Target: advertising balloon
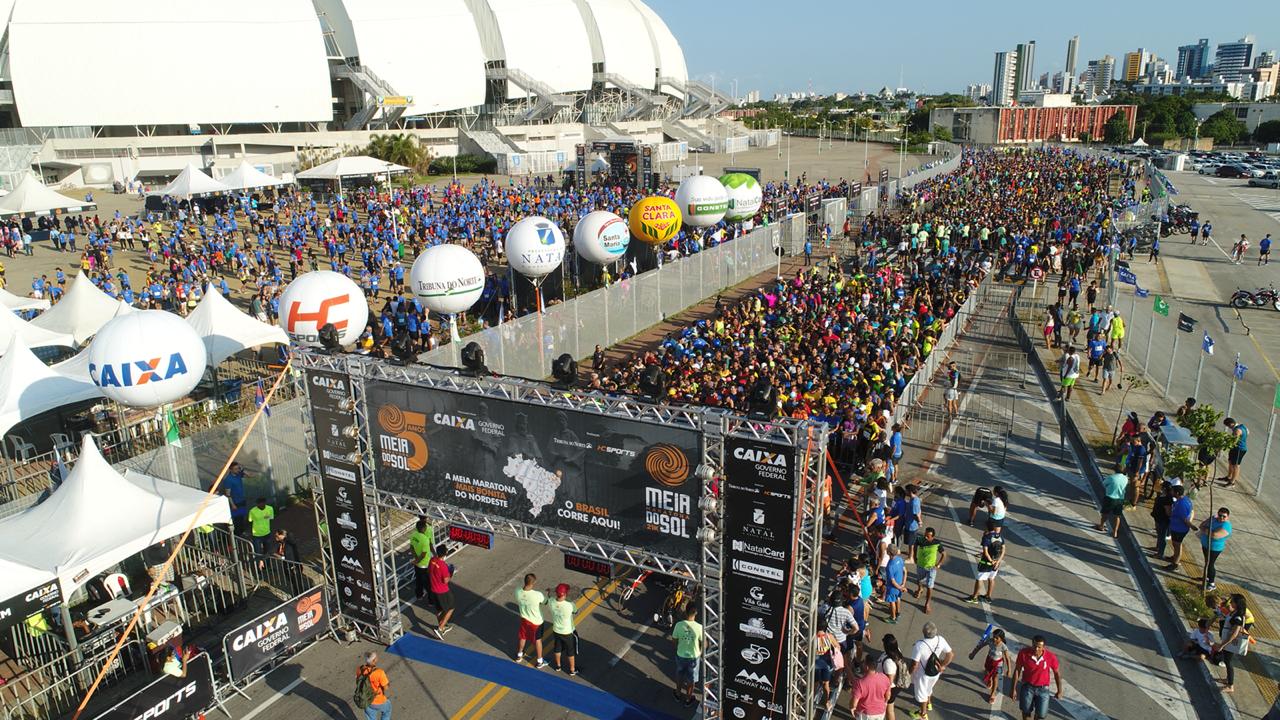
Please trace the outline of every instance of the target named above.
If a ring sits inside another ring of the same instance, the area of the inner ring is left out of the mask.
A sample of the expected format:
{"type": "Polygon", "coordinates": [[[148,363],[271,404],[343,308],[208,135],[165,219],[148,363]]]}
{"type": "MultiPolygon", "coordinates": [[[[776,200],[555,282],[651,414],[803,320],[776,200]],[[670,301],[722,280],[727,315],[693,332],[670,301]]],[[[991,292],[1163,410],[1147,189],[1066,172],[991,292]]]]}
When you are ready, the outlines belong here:
{"type": "Polygon", "coordinates": [[[467,248],[454,244],[441,244],[426,249],[413,264],[410,275],[410,285],[413,292],[429,310],[443,314],[455,314],[469,310],[480,297],[485,287],[485,273],[481,261],[467,248]]]}
{"type": "Polygon", "coordinates": [[[88,351],[88,369],[90,378],[107,396],[123,405],[134,407],[155,407],[182,398],[194,389],[205,371],[207,362],[206,348],[201,337],[193,327],[177,315],[161,310],[142,310],[113,318],[100,329],[92,341],[88,351]]]}
{"type": "Polygon", "coordinates": [[[507,234],[505,240],[505,251],[509,264],[514,271],[534,280],[544,277],[552,272],[561,265],[565,252],[565,241],[561,229],[545,217],[531,216],[516,223],[507,234]]]}
{"type": "Polygon", "coordinates": [[[678,187],[675,198],[686,224],[696,227],[705,227],[714,225],[724,218],[728,205],[728,197],[724,186],[714,177],[703,175],[696,175],[686,178],[678,187]]]}
{"type": "Polygon", "coordinates": [[[760,184],[753,176],[743,173],[732,173],[722,176],[719,180],[727,192],[728,206],[724,218],[733,222],[739,222],[750,219],[759,211],[763,201],[763,190],[760,184]]]}
{"type": "Polygon", "coordinates": [[[574,230],[573,237],[575,249],[579,256],[592,263],[603,264],[615,262],[623,257],[630,242],[630,233],[626,222],[616,214],[605,211],[595,211],[580,219],[574,230]]]}
{"type": "Polygon", "coordinates": [[[279,323],[295,344],[314,347],[320,347],[319,331],[325,324],[332,323],[338,332],[340,344],[344,346],[352,344],[358,339],[368,321],[368,303],[362,291],[356,283],[346,276],[332,271],[315,271],[300,275],[286,287],[280,298],[279,309],[279,323]]]}
{"type": "Polygon", "coordinates": [[[659,245],[675,237],[680,229],[682,220],[680,207],[672,199],[661,196],[650,196],[637,201],[629,211],[629,227],[632,235],[646,244],[659,245]]]}

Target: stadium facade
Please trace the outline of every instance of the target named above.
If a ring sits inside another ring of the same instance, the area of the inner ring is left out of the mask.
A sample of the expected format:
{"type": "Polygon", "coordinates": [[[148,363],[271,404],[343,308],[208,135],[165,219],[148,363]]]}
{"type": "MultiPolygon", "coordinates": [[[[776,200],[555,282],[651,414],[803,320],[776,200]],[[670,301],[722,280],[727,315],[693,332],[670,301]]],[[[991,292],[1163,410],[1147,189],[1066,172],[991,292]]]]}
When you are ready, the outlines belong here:
{"type": "MultiPolygon", "coordinates": [[[[191,0],[0,0],[4,25],[0,51],[0,173],[17,171],[29,150],[47,180],[96,184],[175,171],[191,160],[215,169],[227,154],[279,156],[307,148],[335,148],[362,144],[373,131],[410,131],[423,139],[437,156],[476,151],[493,155],[572,152],[575,143],[626,135],[649,143],[675,142],[716,147],[716,115],[730,100],[689,76],[681,47],[662,18],[640,0],[225,0],[213,4],[191,0]]],[[[720,136],[740,135],[741,128],[724,127],[720,136]]],[[[288,170],[277,156],[264,163],[288,170]]]]}

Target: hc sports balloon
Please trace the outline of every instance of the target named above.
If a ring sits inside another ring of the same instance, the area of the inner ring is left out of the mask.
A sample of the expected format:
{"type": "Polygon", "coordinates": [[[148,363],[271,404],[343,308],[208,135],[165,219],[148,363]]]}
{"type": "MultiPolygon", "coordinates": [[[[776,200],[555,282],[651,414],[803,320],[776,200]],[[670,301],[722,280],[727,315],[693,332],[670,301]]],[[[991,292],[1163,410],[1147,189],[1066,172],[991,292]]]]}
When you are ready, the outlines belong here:
{"type": "Polygon", "coordinates": [[[412,290],[430,310],[444,314],[453,314],[467,311],[480,298],[485,285],[485,272],[481,262],[468,248],[453,244],[441,244],[426,249],[413,264],[410,276],[410,283],[412,290]]]}
{"type": "Polygon", "coordinates": [[[595,211],[580,219],[574,230],[573,237],[576,252],[585,260],[599,264],[611,263],[623,257],[630,242],[630,235],[626,222],[620,217],[613,213],[605,211],[595,211]]]}
{"type": "Polygon", "coordinates": [[[703,227],[715,225],[723,218],[728,206],[728,197],[724,186],[714,177],[703,175],[696,175],[685,179],[678,187],[675,198],[686,224],[697,227],[703,227]]]}
{"type": "Polygon", "coordinates": [[[331,271],[315,271],[300,275],[286,287],[280,298],[280,325],[295,343],[313,347],[320,346],[319,331],[325,324],[332,323],[338,332],[340,343],[345,346],[354,343],[366,326],[369,311],[366,298],[357,284],[345,275],[331,271]]]}
{"type": "Polygon", "coordinates": [[[531,216],[516,223],[508,232],[505,239],[505,251],[509,264],[513,270],[531,279],[541,278],[549,274],[562,264],[565,251],[565,242],[563,234],[559,227],[545,217],[531,216]]]}
{"type": "Polygon", "coordinates": [[[151,407],[172,402],[190,393],[198,383],[206,368],[206,349],[200,335],[183,319],[169,312],[157,310],[143,310],[113,318],[98,331],[89,347],[88,366],[90,378],[108,397],[126,406],[151,407]]]}
{"type": "Polygon", "coordinates": [[[750,175],[743,173],[731,173],[723,176],[719,179],[726,191],[728,200],[728,207],[724,218],[728,220],[738,222],[752,218],[759,210],[763,201],[763,190],[758,181],[750,175]]]}
{"type": "Polygon", "coordinates": [[[629,213],[629,228],[634,237],[650,245],[659,245],[675,237],[681,226],[681,211],[676,202],[669,198],[660,196],[650,196],[637,201],[632,207],[629,213]]]}

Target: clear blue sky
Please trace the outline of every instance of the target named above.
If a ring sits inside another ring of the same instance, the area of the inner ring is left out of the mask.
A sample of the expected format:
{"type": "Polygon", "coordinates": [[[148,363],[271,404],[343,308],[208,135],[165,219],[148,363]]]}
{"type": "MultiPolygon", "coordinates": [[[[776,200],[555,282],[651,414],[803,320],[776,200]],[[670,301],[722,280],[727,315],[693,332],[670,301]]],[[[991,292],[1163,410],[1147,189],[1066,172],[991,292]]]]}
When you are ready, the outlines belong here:
{"type": "Polygon", "coordinates": [[[690,75],[708,82],[714,73],[718,90],[737,78],[740,94],[758,88],[766,99],[776,92],[812,89],[817,93],[868,91],[897,86],[900,68],[905,86],[927,92],[960,91],[969,83],[991,83],[995,52],[1029,40],[1036,40],[1035,75],[1063,70],[1068,38],[1081,36],[1077,72],[1083,71],[1088,60],[1110,54],[1120,60],[1124,52],[1143,47],[1174,64],[1178,46],[1207,37],[1211,48],[1253,33],[1257,50],[1280,49],[1280,3],[1276,0],[1229,0],[1219,4],[1178,0],[1152,4],[1120,0],[1050,3],[1043,0],[979,0],[975,2],[827,0],[645,0],[669,25],[684,49],[690,75]]]}

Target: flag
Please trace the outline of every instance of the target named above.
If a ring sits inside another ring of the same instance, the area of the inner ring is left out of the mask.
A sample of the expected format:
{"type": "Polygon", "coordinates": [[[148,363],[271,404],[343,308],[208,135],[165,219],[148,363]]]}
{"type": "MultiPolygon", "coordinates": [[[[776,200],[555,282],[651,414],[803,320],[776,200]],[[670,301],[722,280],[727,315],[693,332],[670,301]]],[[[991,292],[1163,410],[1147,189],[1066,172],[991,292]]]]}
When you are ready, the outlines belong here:
{"type": "Polygon", "coordinates": [[[262,379],[258,379],[255,386],[254,398],[255,406],[261,408],[263,413],[266,417],[270,417],[272,411],[266,401],[262,379]]]}
{"type": "Polygon", "coordinates": [[[1213,355],[1214,351],[1214,342],[1206,331],[1203,336],[1202,349],[1207,355],[1213,355]]]}
{"type": "Polygon", "coordinates": [[[1248,369],[1247,366],[1241,363],[1237,360],[1234,366],[1234,376],[1236,381],[1243,381],[1246,373],[1248,369]]]}
{"type": "Polygon", "coordinates": [[[1153,311],[1163,316],[1168,317],[1169,313],[1169,305],[1161,296],[1157,295],[1154,300],[1153,311]]]}
{"type": "Polygon", "coordinates": [[[1136,276],[1130,268],[1122,267],[1117,267],[1117,277],[1119,282],[1132,285],[1137,286],[1137,281],[1136,276]]]}
{"type": "Polygon", "coordinates": [[[173,446],[181,447],[182,443],[179,434],[179,428],[178,423],[172,409],[172,405],[166,405],[164,411],[164,422],[166,443],[173,446]]]}
{"type": "Polygon", "coordinates": [[[1135,293],[1137,297],[1144,298],[1150,296],[1150,291],[1139,287],[1135,286],[1135,293]]]}

